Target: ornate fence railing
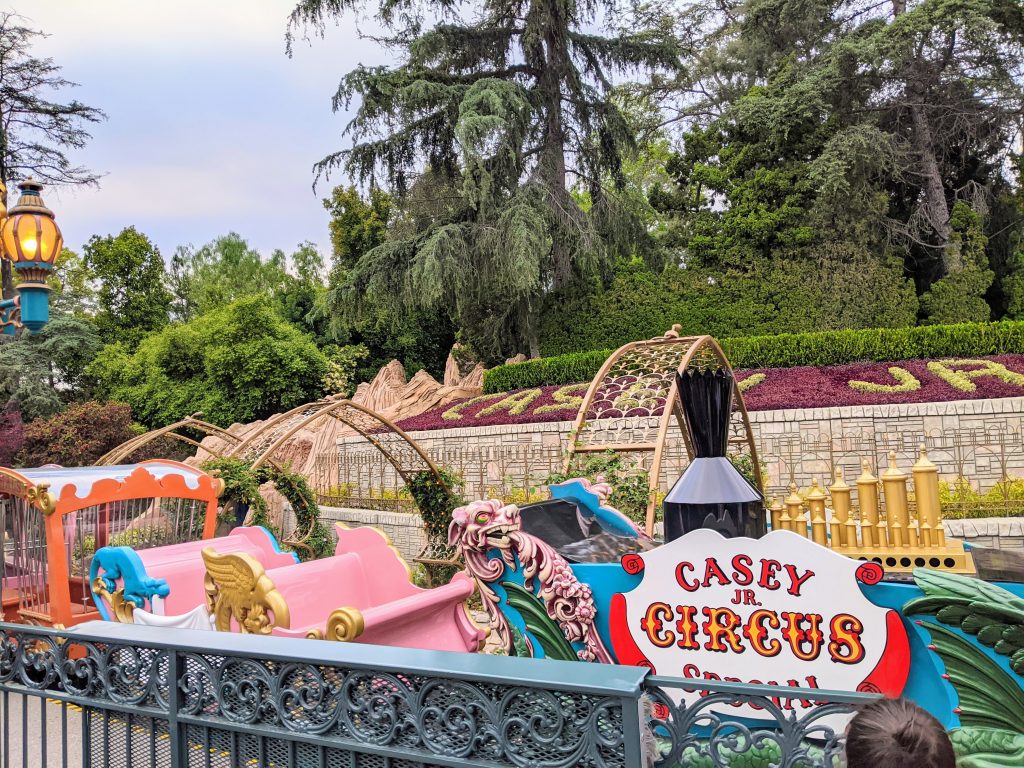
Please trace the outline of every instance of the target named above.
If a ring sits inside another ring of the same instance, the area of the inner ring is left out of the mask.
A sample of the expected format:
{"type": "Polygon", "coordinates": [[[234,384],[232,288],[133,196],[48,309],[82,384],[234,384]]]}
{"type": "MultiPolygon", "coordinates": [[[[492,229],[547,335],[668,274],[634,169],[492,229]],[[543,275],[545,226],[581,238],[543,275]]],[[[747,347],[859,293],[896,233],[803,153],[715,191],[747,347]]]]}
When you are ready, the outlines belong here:
{"type": "Polygon", "coordinates": [[[634,768],[641,766],[841,766],[841,730],[825,723],[871,697],[816,690],[774,688],[646,676],[642,668],[410,650],[373,646],[155,628],[96,622],[63,631],[0,623],[0,767],[57,766],[148,768],[318,767],[323,768],[539,767],[634,768]],[[769,722],[756,725],[731,713],[744,704],[756,707],[769,722]],[[697,700],[675,704],[683,690],[697,700]]]}

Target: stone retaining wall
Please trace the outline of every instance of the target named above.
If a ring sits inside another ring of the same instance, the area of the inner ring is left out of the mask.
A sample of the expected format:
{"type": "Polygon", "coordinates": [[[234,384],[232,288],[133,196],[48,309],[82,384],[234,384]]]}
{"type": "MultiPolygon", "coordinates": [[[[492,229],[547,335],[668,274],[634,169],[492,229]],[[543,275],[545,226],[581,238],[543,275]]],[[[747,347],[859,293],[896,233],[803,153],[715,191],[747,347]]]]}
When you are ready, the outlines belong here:
{"type": "Polygon", "coordinates": [[[426,539],[422,526],[422,520],[418,514],[391,512],[351,508],[321,506],[321,518],[334,533],[334,522],[341,522],[351,527],[368,525],[378,528],[383,531],[410,565],[423,549],[426,539]]]}
{"type": "MultiPolygon", "coordinates": [[[[886,466],[888,453],[895,450],[900,467],[908,469],[916,459],[919,446],[925,443],[944,480],[966,477],[985,492],[1005,476],[1024,477],[1024,397],[950,402],[763,411],[749,414],[757,448],[768,473],[768,494],[784,494],[791,480],[804,488],[815,478],[828,484],[834,466],[842,467],[848,479],[860,474],[862,460],[869,460],[875,472],[886,466]]],[[[550,472],[559,471],[573,422],[571,421],[479,427],[465,427],[409,433],[438,464],[459,470],[465,477],[467,495],[477,497],[539,487],[550,472]]],[[[681,435],[674,429],[667,446],[662,484],[665,490],[676,479],[685,463],[681,435]]],[[[339,439],[339,455],[375,453],[361,437],[339,439]]],[[[621,419],[621,442],[627,442],[630,428],[638,434],[648,431],[653,419],[621,419]]]]}

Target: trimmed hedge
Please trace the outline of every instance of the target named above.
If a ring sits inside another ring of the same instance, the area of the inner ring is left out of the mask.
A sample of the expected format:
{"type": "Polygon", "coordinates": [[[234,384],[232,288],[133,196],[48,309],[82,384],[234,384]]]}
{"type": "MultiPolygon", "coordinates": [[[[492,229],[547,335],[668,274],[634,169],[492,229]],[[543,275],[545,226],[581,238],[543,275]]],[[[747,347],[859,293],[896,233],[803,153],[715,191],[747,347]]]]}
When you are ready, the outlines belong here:
{"type": "MultiPolygon", "coordinates": [[[[1003,322],[815,332],[810,333],[739,337],[722,340],[721,344],[733,367],[739,369],[779,368],[834,365],[855,362],[881,362],[944,357],[977,357],[1001,354],[1024,353],[1024,320],[1003,322]]],[[[499,392],[528,387],[584,382],[592,379],[612,350],[587,351],[499,366],[486,372],[484,378],[484,393],[499,392]]]]}

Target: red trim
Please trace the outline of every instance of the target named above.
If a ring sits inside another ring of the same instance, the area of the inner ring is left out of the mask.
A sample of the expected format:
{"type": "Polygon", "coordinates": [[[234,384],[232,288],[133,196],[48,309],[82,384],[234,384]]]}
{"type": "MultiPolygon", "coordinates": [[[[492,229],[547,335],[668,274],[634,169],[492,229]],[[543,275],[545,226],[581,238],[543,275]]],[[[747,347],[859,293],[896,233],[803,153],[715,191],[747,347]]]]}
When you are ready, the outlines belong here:
{"type": "Polygon", "coordinates": [[[626,615],[626,604],[624,594],[617,593],[612,596],[609,615],[609,633],[617,662],[622,665],[646,667],[650,669],[652,674],[656,674],[655,667],[644,655],[636,644],[629,631],[626,615]]]}
{"type": "Polygon", "coordinates": [[[910,648],[907,634],[899,613],[894,610],[888,610],[886,616],[887,641],[883,653],[877,665],[857,688],[859,692],[880,693],[892,698],[898,697],[903,691],[909,675],[910,665],[910,648]]]}

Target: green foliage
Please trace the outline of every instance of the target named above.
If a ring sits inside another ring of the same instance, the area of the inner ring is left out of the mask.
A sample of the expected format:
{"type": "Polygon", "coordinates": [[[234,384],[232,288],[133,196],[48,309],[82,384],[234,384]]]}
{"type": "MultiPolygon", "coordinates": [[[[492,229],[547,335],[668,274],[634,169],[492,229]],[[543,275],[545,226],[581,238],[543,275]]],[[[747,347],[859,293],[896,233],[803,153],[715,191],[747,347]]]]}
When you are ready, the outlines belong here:
{"type": "Polygon", "coordinates": [[[466,500],[459,492],[462,482],[461,476],[450,470],[440,467],[439,472],[443,483],[439,483],[437,478],[431,470],[424,470],[413,475],[406,485],[416,503],[422,517],[429,546],[447,547],[448,528],[451,522],[451,513],[458,507],[465,504],[466,500]]]}
{"type": "Polygon", "coordinates": [[[391,196],[376,187],[371,188],[368,202],[363,199],[354,186],[347,187],[337,186],[333,190],[330,198],[322,200],[324,207],[330,214],[329,230],[332,247],[334,269],[347,271],[351,269],[364,254],[384,241],[394,205],[391,196]]]}
{"type": "MultiPolygon", "coordinates": [[[[986,323],[924,326],[911,328],[883,328],[728,338],[720,341],[732,367],[742,369],[834,365],[860,361],[880,362],[939,357],[975,357],[1024,352],[1024,322],[1004,321],[995,323],[986,323]]],[[[592,379],[613,349],[580,353],[573,353],[495,367],[484,374],[484,391],[490,393],[530,387],[583,382],[592,379]]]]}
{"type": "Polygon", "coordinates": [[[101,396],[129,403],[137,419],[150,428],[166,425],[196,411],[202,411],[207,419],[222,426],[264,418],[318,398],[323,392],[323,381],[328,369],[327,360],[310,339],[282,318],[275,307],[259,297],[246,298],[182,324],[171,326],[144,339],[134,353],[117,343],[104,347],[89,368],[101,396]]]}
{"type": "Polygon", "coordinates": [[[339,394],[349,397],[354,393],[357,382],[357,372],[360,363],[364,361],[369,355],[369,350],[365,344],[339,346],[331,345],[323,350],[328,359],[328,369],[324,382],[325,392],[332,394],[339,394]]]}
{"type": "Polygon", "coordinates": [[[133,227],[128,227],[115,236],[93,236],[83,248],[84,264],[99,283],[95,323],[105,343],[123,342],[130,347],[135,347],[146,333],[162,328],[168,323],[171,296],[165,287],[165,266],[161,254],[148,238],[133,227]]]}
{"type": "Polygon", "coordinates": [[[569,473],[554,473],[548,477],[545,484],[549,485],[575,478],[584,477],[595,483],[599,476],[613,488],[608,503],[639,524],[644,525],[646,521],[646,511],[650,495],[648,472],[627,464],[618,453],[610,450],[602,454],[590,455],[570,469],[569,473]]]}
{"type": "Polygon", "coordinates": [[[855,249],[832,248],[816,262],[799,259],[757,262],[749,272],[670,268],[656,275],[637,262],[621,266],[608,288],[570,298],[552,297],[547,303],[541,326],[541,352],[546,355],[616,347],[633,340],[660,336],[676,322],[682,325],[683,334],[725,337],[846,328],[914,326],[918,307],[912,283],[903,277],[901,265],[873,260],[855,249]]]}
{"type": "Polygon", "coordinates": [[[24,425],[24,442],[15,459],[20,466],[37,467],[49,463],[55,463],[64,466],[89,466],[94,464],[101,456],[134,436],[131,409],[126,405],[119,403],[84,402],[71,404],[62,412],[48,418],[39,418],[24,425]]]}
{"type": "Polygon", "coordinates": [[[248,525],[267,527],[281,540],[281,532],[270,523],[266,501],[258,490],[263,483],[272,482],[275,488],[291,505],[296,515],[297,525],[297,534],[305,538],[298,548],[301,554],[308,553],[313,559],[326,556],[333,551],[333,543],[329,532],[320,520],[320,510],[315,495],[301,475],[267,466],[254,469],[250,462],[233,457],[207,459],[201,466],[203,470],[217,475],[226,485],[221,501],[226,504],[229,500],[248,505],[250,509],[248,525]]]}
{"type": "MultiPolygon", "coordinates": [[[[618,198],[625,184],[622,163],[634,148],[636,135],[613,97],[612,81],[628,72],[677,69],[679,56],[668,24],[602,36],[605,15],[629,14],[627,9],[610,0],[588,5],[560,4],[554,0],[485,3],[480,9],[448,5],[442,22],[427,28],[421,8],[404,1],[381,7],[386,44],[395,49],[396,66],[360,67],[345,76],[334,100],[339,111],[357,97],[361,103],[347,130],[357,139],[353,147],[326,157],[318,166],[320,173],[341,167],[361,182],[385,181],[399,204],[399,222],[386,240],[361,256],[344,283],[352,317],[368,317],[385,305],[398,317],[406,309],[444,313],[480,353],[493,361],[535,343],[541,296],[550,284],[561,290],[598,274],[604,261],[631,250],[640,227],[634,210],[618,198]]],[[[363,4],[306,0],[292,13],[291,28],[309,26],[321,31],[327,22],[363,4]]]]}
{"type": "Polygon", "coordinates": [[[964,201],[958,201],[954,206],[950,222],[952,233],[949,248],[957,251],[957,259],[963,263],[963,268],[951,272],[934,283],[921,298],[921,309],[927,323],[984,322],[991,319],[991,310],[985,298],[986,293],[992,285],[994,274],[988,267],[988,258],[985,251],[988,239],[984,234],[982,217],[974,211],[964,201]]]}
{"type": "Polygon", "coordinates": [[[103,345],[94,326],[85,319],[62,314],[54,316],[41,331],[35,334],[23,333],[13,340],[0,344],[0,394],[6,395],[6,401],[16,404],[25,419],[30,420],[52,416],[63,408],[67,400],[87,393],[87,380],[85,370],[103,345]]]}
{"type": "Polygon", "coordinates": [[[484,393],[508,392],[515,389],[539,387],[551,384],[569,384],[588,381],[594,377],[601,366],[613,350],[595,350],[590,352],[570,353],[556,356],[497,366],[486,371],[484,375],[484,393]]]}

